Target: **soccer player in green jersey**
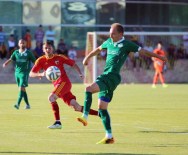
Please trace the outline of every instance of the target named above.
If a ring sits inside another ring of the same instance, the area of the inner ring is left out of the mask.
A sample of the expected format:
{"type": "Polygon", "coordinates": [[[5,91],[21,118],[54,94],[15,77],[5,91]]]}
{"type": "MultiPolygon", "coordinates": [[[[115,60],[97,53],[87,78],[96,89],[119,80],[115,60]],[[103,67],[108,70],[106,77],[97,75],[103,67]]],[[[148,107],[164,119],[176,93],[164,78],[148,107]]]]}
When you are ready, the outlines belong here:
{"type": "Polygon", "coordinates": [[[26,104],[25,110],[26,109],[30,109],[30,105],[29,103],[27,94],[25,86],[26,88],[28,85],[28,80],[29,74],[31,67],[31,62],[33,63],[35,62],[35,58],[32,52],[26,49],[26,44],[25,40],[21,39],[20,39],[18,43],[19,49],[14,51],[10,58],[3,64],[3,67],[6,67],[9,63],[13,61],[15,64],[15,79],[17,84],[19,88],[19,92],[17,102],[14,106],[18,110],[23,97],[26,104]]]}
{"type": "Polygon", "coordinates": [[[89,112],[92,102],[92,94],[95,93],[99,92],[98,95],[98,107],[99,115],[102,121],[106,134],[104,138],[100,141],[96,143],[99,144],[110,144],[114,143],[114,139],[112,133],[110,118],[110,116],[108,110],[107,110],[109,102],[112,100],[114,91],[121,81],[120,70],[124,63],[128,55],[132,52],[136,53],[140,55],[144,55],[150,57],[156,57],[162,60],[163,61],[167,61],[167,58],[145,50],[139,46],[132,42],[125,39],[123,35],[124,33],[124,29],[122,25],[118,23],[115,23],[111,25],[110,32],[110,38],[109,38],[98,47],[92,51],[84,58],[83,63],[85,65],[87,65],[90,58],[99,54],[103,49],[107,49],[107,54],[106,63],[104,68],[104,72],[99,76],[97,78],[95,82],[90,85],[86,87],[84,106],[84,110],[82,116],[77,118],[77,120],[83,124],[85,127],[87,124],[88,112],[89,112]]]}

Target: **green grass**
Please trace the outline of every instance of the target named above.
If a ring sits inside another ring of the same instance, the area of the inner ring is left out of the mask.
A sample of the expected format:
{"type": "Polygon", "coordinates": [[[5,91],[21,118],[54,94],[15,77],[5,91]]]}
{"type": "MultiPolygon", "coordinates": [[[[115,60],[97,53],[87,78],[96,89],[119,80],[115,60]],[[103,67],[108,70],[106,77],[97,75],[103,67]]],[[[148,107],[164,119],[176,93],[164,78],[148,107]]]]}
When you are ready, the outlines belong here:
{"type": "MultiPolygon", "coordinates": [[[[88,126],[84,127],[76,121],[76,117],[81,115],[81,113],[75,112],[67,106],[59,99],[58,101],[60,108],[61,118],[63,125],[63,129],[59,130],[52,130],[45,128],[54,122],[50,104],[48,103],[47,96],[53,88],[51,84],[30,84],[27,90],[32,110],[24,110],[24,102],[21,103],[20,110],[13,109],[13,106],[17,98],[18,89],[15,84],[10,84],[6,85],[0,84],[0,154],[17,155],[26,154],[40,155],[55,154],[92,154],[90,155],[99,154],[114,154],[118,155],[122,154],[141,155],[188,155],[188,85],[171,85],[167,88],[163,88],[159,85],[156,89],[152,89],[150,85],[120,85],[115,92],[113,100],[109,106],[109,110],[111,117],[113,133],[116,142],[112,145],[96,145],[95,143],[104,137],[104,130],[101,121],[98,117],[90,116],[88,126]]],[[[74,84],[72,89],[74,94],[77,96],[77,100],[82,104],[84,97],[84,85],[80,84],[74,84]]],[[[93,96],[93,103],[92,108],[97,108],[97,94],[93,96]]]]}

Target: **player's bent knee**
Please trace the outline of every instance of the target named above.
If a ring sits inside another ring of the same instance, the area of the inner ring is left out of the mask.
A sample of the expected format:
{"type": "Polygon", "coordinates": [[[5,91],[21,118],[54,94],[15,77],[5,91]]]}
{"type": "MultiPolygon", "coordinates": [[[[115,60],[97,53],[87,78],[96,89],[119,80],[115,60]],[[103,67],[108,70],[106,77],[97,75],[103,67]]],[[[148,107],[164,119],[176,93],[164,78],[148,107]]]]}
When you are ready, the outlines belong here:
{"type": "Polygon", "coordinates": [[[92,92],[92,87],[91,86],[87,86],[86,88],[86,92],[92,92]]]}
{"type": "Polygon", "coordinates": [[[48,97],[48,101],[51,103],[56,101],[57,100],[57,96],[54,94],[50,94],[48,97]]]}

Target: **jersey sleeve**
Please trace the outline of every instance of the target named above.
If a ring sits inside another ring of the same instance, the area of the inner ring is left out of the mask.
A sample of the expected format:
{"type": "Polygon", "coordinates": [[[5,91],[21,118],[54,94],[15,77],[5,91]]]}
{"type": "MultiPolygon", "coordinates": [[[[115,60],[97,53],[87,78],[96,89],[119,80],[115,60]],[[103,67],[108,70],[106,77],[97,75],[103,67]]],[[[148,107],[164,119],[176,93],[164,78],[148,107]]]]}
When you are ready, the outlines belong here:
{"type": "Polygon", "coordinates": [[[43,70],[41,63],[42,65],[42,59],[40,58],[36,60],[34,65],[31,70],[31,71],[36,73],[40,71],[42,68],[43,70]]]}
{"type": "Polygon", "coordinates": [[[109,42],[110,42],[110,38],[109,38],[101,44],[101,48],[104,49],[106,49],[109,42]]]}
{"type": "Polygon", "coordinates": [[[141,49],[142,48],[135,43],[131,41],[127,41],[128,47],[127,45],[127,50],[130,52],[134,52],[135,53],[140,51],[141,49]]]}
{"type": "Polygon", "coordinates": [[[74,66],[75,62],[74,60],[70,59],[69,58],[62,55],[59,55],[61,60],[66,64],[70,66],[74,66]]]}

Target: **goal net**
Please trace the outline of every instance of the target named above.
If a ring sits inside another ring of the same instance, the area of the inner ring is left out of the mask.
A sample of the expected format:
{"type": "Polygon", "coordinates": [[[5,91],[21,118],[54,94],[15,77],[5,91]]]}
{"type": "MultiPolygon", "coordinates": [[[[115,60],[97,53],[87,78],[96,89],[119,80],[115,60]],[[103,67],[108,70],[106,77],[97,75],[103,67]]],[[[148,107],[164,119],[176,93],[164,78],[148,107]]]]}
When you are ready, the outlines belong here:
{"type": "MultiPolygon", "coordinates": [[[[143,47],[147,47],[145,46],[149,44],[153,50],[158,42],[161,41],[163,44],[165,48],[166,51],[168,47],[172,45],[176,48],[180,47],[183,42],[183,35],[188,35],[188,33],[186,32],[125,32],[125,37],[126,39],[134,41],[139,44],[143,47]]],[[[85,83],[91,83],[95,81],[96,77],[102,73],[105,63],[105,52],[107,51],[104,51],[97,56],[96,56],[91,59],[90,60],[88,64],[85,68],[85,83]]],[[[143,80],[137,79],[136,75],[133,76],[132,73],[133,71],[138,69],[142,71],[143,74],[149,70],[145,60],[142,60],[142,62],[134,62],[137,64],[130,64],[131,60],[128,58],[125,64],[122,68],[121,73],[123,75],[127,72],[125,76],[122,76],[122,82],[125,83],[133,81],[136,82],[147,82],[147,78],[143,80]],[[139,68],[136,67],[139,66],[139,68]],[[141,63],[143,64],[138,64],[141,63]]],[[[85,55],[86,55],[94,49],[102,44],[109,36],[109,32],[88,32],[87,34],[85,55]]],[[[150,80],[153,73],[151,69],[150,70],[150,72],[146,74],[150,74],[150,80]]],[[[150,63],[150,69],[152,66],[150,63]]]]}

